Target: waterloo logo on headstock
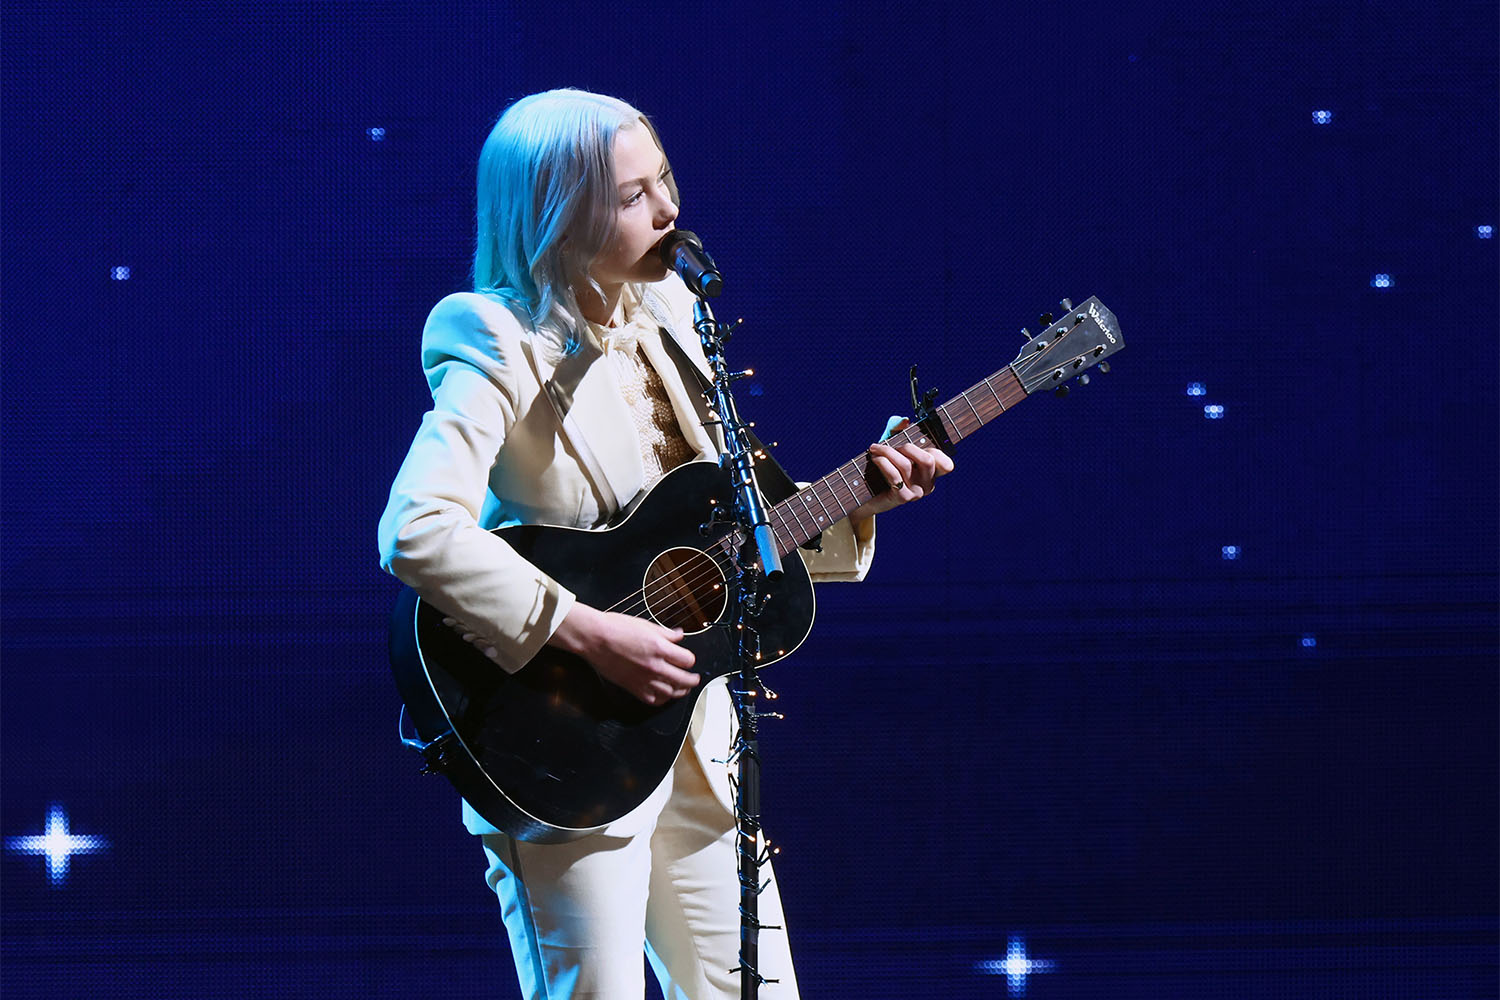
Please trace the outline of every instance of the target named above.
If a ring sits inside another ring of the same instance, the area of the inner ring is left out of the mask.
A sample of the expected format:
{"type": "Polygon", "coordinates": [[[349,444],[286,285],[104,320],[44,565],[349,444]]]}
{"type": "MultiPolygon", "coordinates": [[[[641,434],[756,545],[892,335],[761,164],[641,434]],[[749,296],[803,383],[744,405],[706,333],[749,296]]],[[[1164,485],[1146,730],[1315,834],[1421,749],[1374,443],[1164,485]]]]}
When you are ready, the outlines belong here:
{"type": "Polygon", "coordinates": [[[1111,344],[1117,343],[1117,338],[1103,314],[1099,302],[1095,299],[1088,302],[1088,315],[1096,322],[1111,344]]]}
{"type": "MultiPolygon", "coordinates": [[[[1069,299],[1061,300],[1068,313],[1055,323],[1049,314],[1042,317],[1046,329],[1030,341],[1010,367],[1028,395],[1042,387],[1059,388],[1086,369],[1102,363],[1107,356],[1125,347],[1115,315],[1095,297],[1091,297],[1076,310],[1069,299]]],[[[1107,371],[1107,365],[1103,365],[1100,371],[1107,371]]]]}

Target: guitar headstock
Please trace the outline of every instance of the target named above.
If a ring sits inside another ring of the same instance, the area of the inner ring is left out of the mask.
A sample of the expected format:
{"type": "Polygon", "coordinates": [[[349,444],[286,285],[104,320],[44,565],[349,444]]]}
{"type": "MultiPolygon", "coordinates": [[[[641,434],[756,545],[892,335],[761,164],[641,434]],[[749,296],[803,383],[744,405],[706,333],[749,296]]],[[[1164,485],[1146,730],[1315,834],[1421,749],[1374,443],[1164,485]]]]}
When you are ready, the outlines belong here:
{"type": "MultiPolygon", "coordinates": [[[[1066,313],[1054,322],[1050,316],[1044,317],[1045,329],[1027,342],[1026,346],[1009,366],[1028,395],[1040,389],[1059,388],[1089,368],[1100,364],[1125,345],[1115,315],[1094,296],[1075,308],[1065,299],[1066,313]]],[[[1100,370],[1109,370],[1106,363],[1100,370]]]]}

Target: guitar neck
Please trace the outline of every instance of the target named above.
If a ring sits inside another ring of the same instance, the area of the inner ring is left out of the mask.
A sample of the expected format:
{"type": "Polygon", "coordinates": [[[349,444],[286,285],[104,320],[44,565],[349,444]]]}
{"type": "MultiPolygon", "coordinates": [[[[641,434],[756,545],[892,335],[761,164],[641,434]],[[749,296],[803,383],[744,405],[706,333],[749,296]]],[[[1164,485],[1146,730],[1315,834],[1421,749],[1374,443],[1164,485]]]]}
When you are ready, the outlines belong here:
{"type": "MultiPolygon", "coordinates": [[[[802,545],[879,493],[889,488],[887,480],[873,464],[867,451],[771,508],[769,521],[783,555],[802,545]]],[[[941,421],[951,443],[959,442],[1027,397],[1027,393],[1011,367],[1007,366],[934,409],[935,414],[941,421]]],[[[927,431],[917,424],[893,434],[887,442],[893,446],[908,443],[926,447],[933,445],[927,431]]]]}

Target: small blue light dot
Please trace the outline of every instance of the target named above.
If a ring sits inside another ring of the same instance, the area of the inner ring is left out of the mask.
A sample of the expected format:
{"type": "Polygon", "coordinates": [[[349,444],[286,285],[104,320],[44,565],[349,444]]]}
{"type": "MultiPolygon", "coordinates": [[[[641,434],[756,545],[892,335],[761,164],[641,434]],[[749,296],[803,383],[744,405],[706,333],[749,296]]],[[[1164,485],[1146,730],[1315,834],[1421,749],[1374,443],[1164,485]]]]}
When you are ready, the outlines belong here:
{"type": "Polygon", "coordinates": [[[1224,419],[1225,408],[1219,404],[1208,404],[1203,407],[1205,419],[1215,420],[1224,419]]]}
{"type": "Polygon", "coordinates": [[[1238,559],[1241,553],[1240,547],[1236,545],[1226,545],[1221,547],[1221,554],[1223,559],[1232,561],[1238,559]]]}
{"type": "Polygon", "coordinates": [[[1317,646],[1317,638],[1310,634],[1308,635],[1304,635],[1301,639],[1301,646],[1305,648],[1313,648],[1317,646]]]}
{"type": "Polygon", "coordinates": [[[1200,397],[1206,394],[1206,387],[1204,383],[1200,382],[1194,382],[1187,384],[1186,393],[1189,396],[1200,397]]]}
{"type": "Polygon", "coordinates": [[[383,141],[386,135],[386,130],[382,127],[373,127],[366,130],[371,141],[378,142],[383,141]]]}
{"type": "Polygon", "coordinates": [[[1491,225],[1479,225],[1475,227],[1476,237],[1479,239],[1489,239],[1493,238],[1494,227],[1491,225]]]}
{"type": "Polygon", "coordinates": [[[1316,110],[1312,112],[1312,118],[1315,123],[1321,125],[1325,125],[1330,124],[1333,119],[1333,112],[1330,110],[1316,110]]]}
{"type": "Polygon", "coordinates": [[[1376,288],[1389,288],[1393,286],[1393,280],[1390,274],[1386,273],[1378,273],[1373,276],[1370,282],[1370,286],[1376,288]]]}
{"type": "Polygon", "coordinates": [[[131,275],[131,269],[127,266],[116,266],[111,269],[110,275],[111,279],[121,281],[130,279],[131,275]]]}

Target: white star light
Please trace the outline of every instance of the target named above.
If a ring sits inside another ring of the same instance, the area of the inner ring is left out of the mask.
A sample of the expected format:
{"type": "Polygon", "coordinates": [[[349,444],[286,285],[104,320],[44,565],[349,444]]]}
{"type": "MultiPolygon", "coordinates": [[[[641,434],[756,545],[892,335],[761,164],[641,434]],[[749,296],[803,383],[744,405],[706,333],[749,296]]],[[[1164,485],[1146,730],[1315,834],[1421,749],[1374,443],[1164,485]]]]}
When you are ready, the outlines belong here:
{"type": "Polygon", "coordinates": [[[1027,977],[1034,974],[1052,971],[1055,963],[1050,960],[1033,959],[1028,956],[1024,940],[1018,936],[1012,936],[1010,940],[1005,958],[1000,960],[987,960],[979,963],[979,970],[986,973],[1007,976],[1007,991],[1010,996],[1021,997],[1026,995],[1027,977]]]}
{"type": "Polygon", "coordinates": [[[61,886],[67,877],[71,855],[100,853],[107,849],[108,842],[103,836],[79,835],[69,832],[67,815],[59,804],[53,804],[49,810],[44,834],[12,837],[6,839],[6,848],[13,853],[45,856],[50,880],[54,886],[61,886]]]}

